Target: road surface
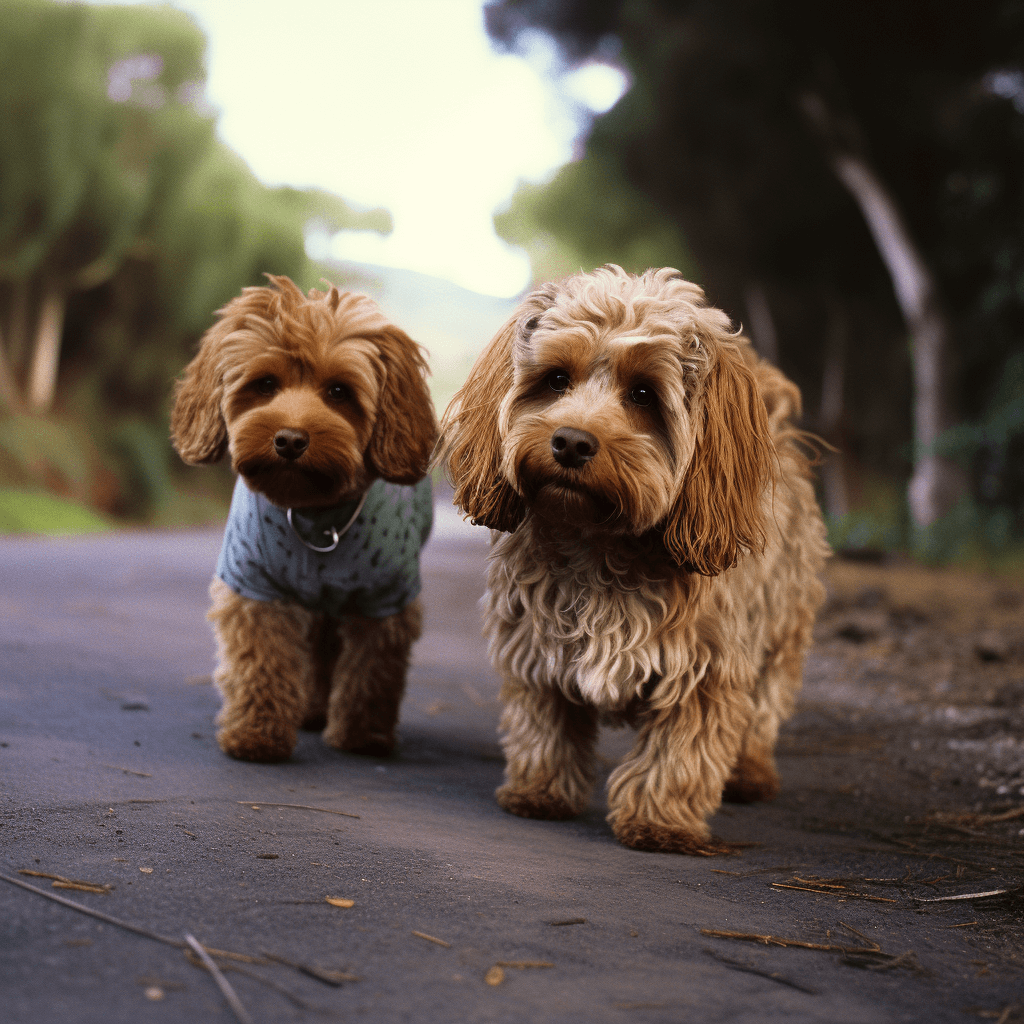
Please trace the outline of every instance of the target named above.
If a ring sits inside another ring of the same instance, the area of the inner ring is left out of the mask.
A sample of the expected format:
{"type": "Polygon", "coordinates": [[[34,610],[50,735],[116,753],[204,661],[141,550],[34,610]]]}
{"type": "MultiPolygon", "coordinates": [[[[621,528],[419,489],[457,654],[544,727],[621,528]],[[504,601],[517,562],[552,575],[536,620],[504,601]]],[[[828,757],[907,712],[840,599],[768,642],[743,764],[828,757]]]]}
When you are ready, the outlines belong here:
{"type": "MultiPolygon", "coordinates": [[[[1024,1020],[1024,960],[1021,956],[1022,819],[969,827],[920,822],[942,799],[944,757],[921,768],[935,731],[849,682],[835,658],[812,656],[803,700],[780,745],[784,794],[772,805],[724,808],[712,823],[718,836],[753,844],[736,857],[707,859],[631,851],[614,842],[599,791],[587,813],[572,822],[535,822],[508,816],[492,800],[502,772],[496,692],[477,613],[487,538],[443,509],[424,557],[426,627],[415,653],[396,757],[384,760],[341,754],[303,733],[292,761],[275,766],[235,762],[219,752],[214,737],[213,643],[204,615],[219,531],[137,532],[64,540],[0,538],[0,874],[179,943],[188,932],[205,945],[253,958],[216,961],[254,1023],[332,1019],[364,1021],[854,1022],[1024,1020]],[[91,882],[102,891],[58,888],[44,875],[91,882]],[[266,955],[329,974],[335,986],[266,955]],[[774,935],[786,945],[710,934],[774,935]]],[[[0,883],[0,1018],[8,1024],[231,1021],[237,1019],[209,973],[172,945],[80,913],[6,881],[0,883]]],[[[607,733],[600,746],[605,773],[629,743],[622,733],[607,733]]]]}

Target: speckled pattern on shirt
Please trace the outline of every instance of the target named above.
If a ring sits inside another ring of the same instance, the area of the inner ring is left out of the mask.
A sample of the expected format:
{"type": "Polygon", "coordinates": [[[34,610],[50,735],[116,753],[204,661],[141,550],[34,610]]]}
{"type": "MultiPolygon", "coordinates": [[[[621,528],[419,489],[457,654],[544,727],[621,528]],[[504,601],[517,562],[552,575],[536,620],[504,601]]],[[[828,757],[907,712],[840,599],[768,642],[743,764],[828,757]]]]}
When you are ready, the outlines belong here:
{"type": "Polygon", "coordinates": [[[410,604],[421,591],[418,554],[430,533],[433,511],[430,478],[410,487],[377,480],[369,489],[365,505],[334,551],[327,553],[312,552],[299,538],[319,547],[331,544],[330,527],[343,528],[356,509],[356,500],[324,510],[293,511],[294,530],[289,524],[285,512],[237,479],[216,574],[239,595],[261,601],[280,600],[296,602],[314,611],[335,616],[355,614],[379,619],[398,613],[410,604]]]}

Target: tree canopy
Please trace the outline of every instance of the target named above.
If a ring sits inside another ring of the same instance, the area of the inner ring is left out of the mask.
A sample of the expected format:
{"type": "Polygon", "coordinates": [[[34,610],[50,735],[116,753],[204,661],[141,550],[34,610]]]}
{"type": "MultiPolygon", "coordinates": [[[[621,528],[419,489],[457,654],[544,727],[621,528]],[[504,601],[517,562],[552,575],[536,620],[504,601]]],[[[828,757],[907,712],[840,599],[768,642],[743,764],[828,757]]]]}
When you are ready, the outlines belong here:
{"type": "MultiPolygon", "coordinates": [[[[217,138],[215,116],[204,97],[206,40],[188,15],[168,7],[70,4],[41,0],[8,0],[0,30],[0,294],[0,410],[15,416],[59,407],[79,415],[134,417],[134,436],[166,437],[163,417],[170,385],[215,311],[244,286],[261,283],[263,272],[282,273],[310,286],[321,274],[305,255],[305,233],[312,225],[331,232],[349,228],[391,231],[386,210],[359,211],[326,191],[265,187],[238,156],[217,138]]],[[[137,443],[136,461],[150,459],[156,440],[137,443]]]]}
{"type": "MultiPolygon", "coordinates": [[[[943,426],[961,417],[981,423],[993,412],[1024,328],[1024,4],[1002,0],[840,0],[828,5],[797,0],[500,0],[486,7],[487,27],[496,40],[513,47],[527,29],[551,33],[569,66],[608,52],[610,38],[620,43],[619,59],[632,76],[633,86],[613,109],[594,121],[585,157],[614,155],[623,176],[684,238],[711,299],[754,330],[768,309],[782,364],[803,386],[813,414],[828,386],[830,357],[841,351],[846,446],[863,466],[904,474],[911,458],[913,346],[892,265],[886,263],[866,211],[837,171],[837,157],[853,157],[875,175],[935,287],[936,309],[949,324],[943,426]]],[[[1017,530],[1024,530],[1024,490],[1008,467],[1007,444],[1020,453],[1024,413],[1010,427],[1002,405],[1000,441],[957,452],[973,474],[975,502],[1013,507],[1017,530]]],[[[580,229],[564,219],[560,230],[575,240],[580,229]]]]}

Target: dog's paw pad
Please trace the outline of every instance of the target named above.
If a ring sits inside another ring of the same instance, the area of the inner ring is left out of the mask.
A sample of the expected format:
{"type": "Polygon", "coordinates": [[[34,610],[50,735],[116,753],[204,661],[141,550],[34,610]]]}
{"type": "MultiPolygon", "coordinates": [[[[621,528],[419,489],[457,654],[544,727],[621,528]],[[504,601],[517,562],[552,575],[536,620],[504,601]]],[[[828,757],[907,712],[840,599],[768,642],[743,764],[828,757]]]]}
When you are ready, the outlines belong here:
{"type": "Polygon", "coordinates": [[[498,804],[507,812],[523,817],[545,820],[565,820],[576,816],[580,811],[567,801],[543,789],[519,790],[506,785],[499,788],[495,793],[498,804]]]}
{"type": "Polygon", "coordinates": [[[286,760],[291,756],[295,743],[295,736],[285,737],[268,735],[260,733],[222,730],[217,736],[218,744],[225,753],[240,760],[269,763],[286,760]]]}
{"type": "Polygon", "coordinates": [[[638,850],[676,853],[694,856],[717,856],[735,853],[745,845],[730,843],[710,835],[705,835],[679,828],[674,828],[654,823],[633,820],[613,824],[613,831],[617,839],[625,845],[638,850]]]}
{"type": "Polygon", "coordinates": [[[392,754],[395,746],[395,735],[386,735],[382,733],[372,733],[360,732],[354,736],[351,731],[342,731],[328,727],[322,734],[323,740],[329,745],[342,752],[377,757],[387,757],[392,754]]]}

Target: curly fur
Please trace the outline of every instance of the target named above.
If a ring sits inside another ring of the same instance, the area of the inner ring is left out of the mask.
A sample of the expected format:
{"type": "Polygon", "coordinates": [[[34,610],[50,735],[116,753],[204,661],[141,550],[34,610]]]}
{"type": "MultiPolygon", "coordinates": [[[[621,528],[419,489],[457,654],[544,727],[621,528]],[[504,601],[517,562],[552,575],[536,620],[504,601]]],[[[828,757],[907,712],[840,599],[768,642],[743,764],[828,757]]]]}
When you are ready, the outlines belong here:
{"type": "MultiPolygon", "coordinates": [[[[421,348],[389,321],[369,297],[332,288],[304,295],[288,278],[268,275],[271,287],[248,288],[223,308],[176,386],[171,421],[173,443],[185,463],[213,463],[227,454],[249,487],[280,507],[327,508],[358,496],[376,479],[410,485],[425,476],[437,430],[425,381],[426,365],[421,348]],[[274,446],[281,430],[301,433],[309,444],[300,457],[283,457],[274,446]]],[[[217,685],[223,697],[217,740],[226,753],[245,760],[274,761],[290,757],[299,727],[322,728],[325,741],[340,749],[382,755],[390,752],[412,643],[419,637],[421,615],[418,600],[388,619],[328,618],[286,601],[259,601],[237,594],[216,577],[211,586],[212,607],[209,614],[218,643],[217,685]]]]}
{"type": "Polygon", "coordinates": [[[801,434],[792,423],[800,410],[800,392],[778,370],[759,359],[721,311],[706,306],[702,291],[669,268],[633,276],[609,265],[531,293],[481,356],[442,420],[440,450],[463,512],[495,531],[484,606],[491,655],[502,677],[502,740],[508,767],[497,801],[511,813],[540,818],[569,818],[585,809],[594,783],[594,748],[599,720],[637,728],[636,746],[608,779],[609,822],[620,841],[638,848],[705,854],[723,851],[705,823],[724,795],[736,800],[770,799],[779,787],[772,753],[781,721],[791,713],[823,588],[816,577],[828,552],[801,434]],[[565,428],[584,433],[589,458],[577,465],[558,459],[565,428]]]}

